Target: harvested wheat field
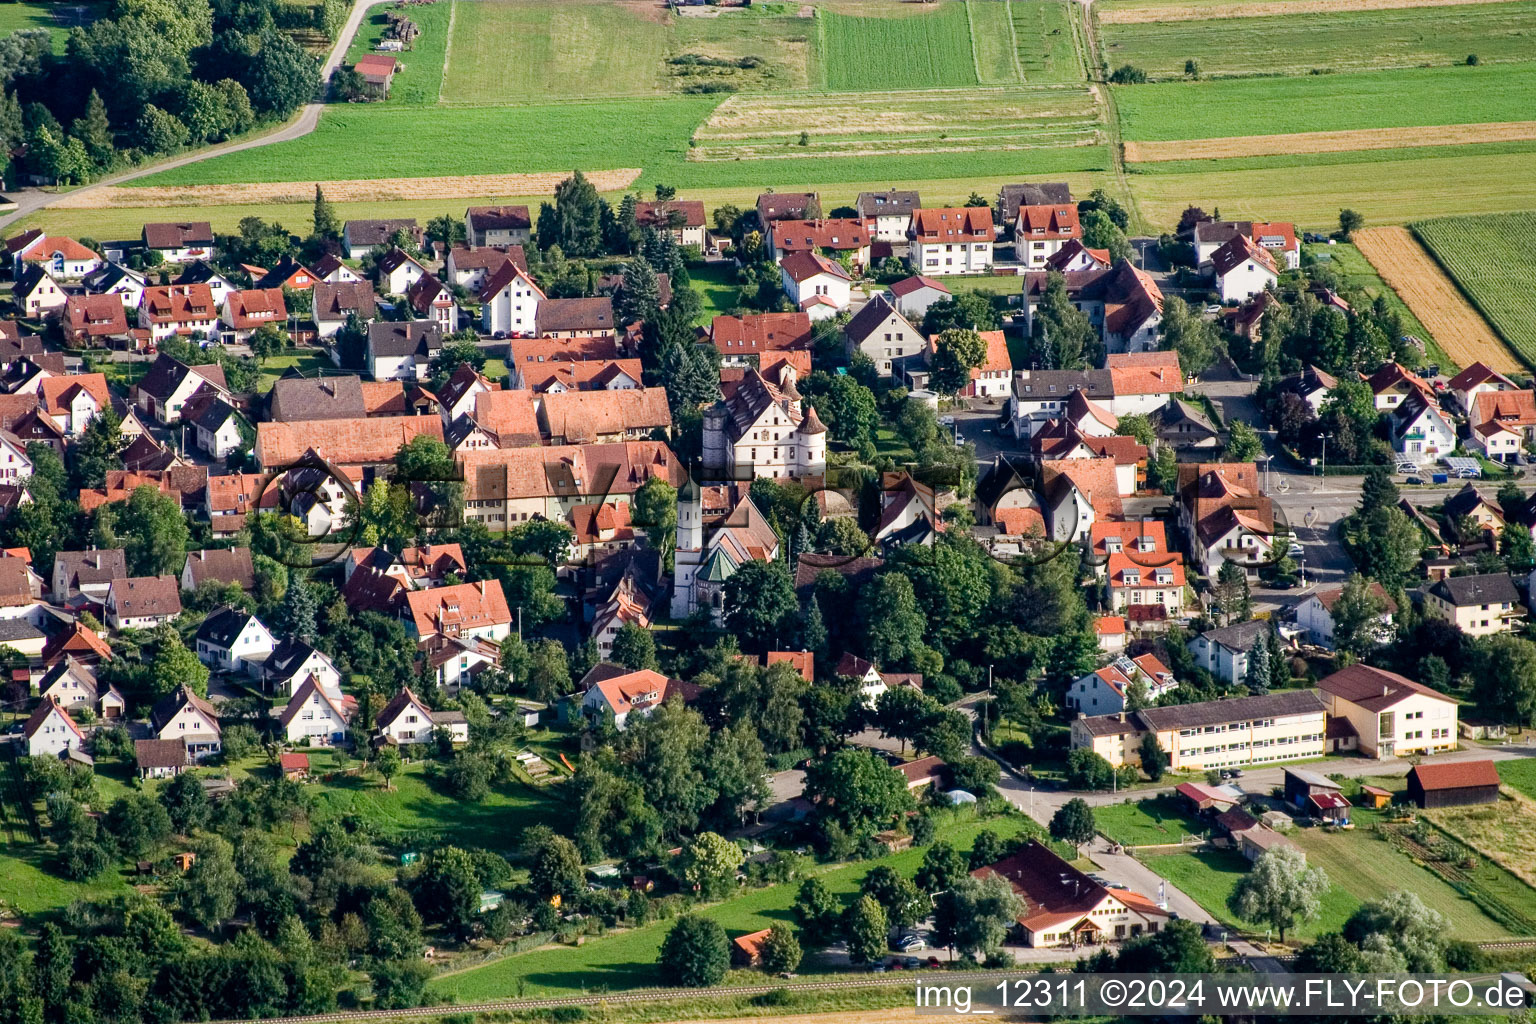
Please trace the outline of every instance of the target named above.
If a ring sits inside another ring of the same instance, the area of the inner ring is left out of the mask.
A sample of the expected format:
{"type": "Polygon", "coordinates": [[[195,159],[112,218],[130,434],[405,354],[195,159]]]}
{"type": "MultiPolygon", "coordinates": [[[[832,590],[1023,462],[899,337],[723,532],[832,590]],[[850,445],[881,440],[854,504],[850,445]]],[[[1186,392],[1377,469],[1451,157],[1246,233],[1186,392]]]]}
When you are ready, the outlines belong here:
{"type": "MultiPolygon", "coordinates": [[[[557,184],[569,176],[568,172],[539,173],[467,175],[419,178],[394,178],[172,186],[128,186],[92,189],[65,196],[50,205],[62,209],[98,209],[200,205],[219,206],[308,202],[313,198],[316,183],[332,202],[379,202],[495,196],[519,196],[552,194],[557,184]]],[[[631,184],[641,173],[638,168],[588,172],[587,176],[600,191],[619,191],[631,184]]]]}
{"type": "Polygon", "coordinates": [[[1536,140],[1536,121],[1441,126],[1429,134],[1424,128],[1389,128],[1230,137],[1167,142],[1124,142],[1125,161],[1134,163],[1198,159],[1219,159],[1304,153],[1345,152],[1427,146],[1446,146],[1498,142],[1536,140]]]}
{"type": "Polygon", "coordinates": [[[1459,290],[1405,227],[1375,227],[1355,232],[1354,241],[1388,286],[1396,292],[1453,361],[1461,367],[1479,360],[1501,373],[1522,370],[1523,365],[1469,303],[1459,290]]]}
{"type": "Polygon", "coordinates": [[[1458,6],[1496,2],[1500,0],[1256,0],[1248,3],[1180,4],[1157,3],[1128,5],[1113,5],[1097,9],[1094,14],[1101,24],[1134,24],[1156,22],[1189,21],[1315,14],[1396,9],[1420,7],[1458,6]]]}

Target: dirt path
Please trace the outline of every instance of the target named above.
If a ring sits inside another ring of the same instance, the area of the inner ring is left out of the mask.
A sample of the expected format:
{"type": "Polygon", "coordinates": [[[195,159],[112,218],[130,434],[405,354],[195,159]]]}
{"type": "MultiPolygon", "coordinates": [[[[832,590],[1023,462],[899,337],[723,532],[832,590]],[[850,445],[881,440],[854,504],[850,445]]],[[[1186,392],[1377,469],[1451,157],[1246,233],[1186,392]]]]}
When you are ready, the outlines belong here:
{"type": "Polygon", "coordinates": [[[1101,23],[1110,24],[1213,20],[1256,17],[1282,16],[1424,7],[1453,6],[1494,2],[1512,2],[1512,0],[1255,0],[1255,2],[1208,5],[1196,4],[1175,4],[1142,6],[1120,9],[1109,7],[1101,9],[1098,16],[1101,23]]]}
{"type": "Polygon", "coordinates": [[[1419,127],[1348,130],[1171,141],[1125,143],[1125,159],[1129,162],[1152,162],[1191,159],[1218,159],[1303,153],[1341,152],[1423,146],[1447,146],[1536,139],[1536,121],[1522,121],[1442,126],[1431,130],[1419,127]]]}
{"type": "Polygon", "coordinates": [[[1463,367],[1479,360],[1500,372],[1522,371],[1526,368],[1470,304],[1452,281],[1405,227],[1377,227],[1360,230],[1353,238],[1357,246],[1388,286],[1396,292],[1452,360],[1463,367]]]}
{"type": "MultiPolygon", "coordinates": [[[[395,178],[177,186],[116,187],[77,191],[62,196],[50,205],[62,209],[87,209],[275,204],[311,201],[317,183],[332,202],[376,202],[497,196],[522,196],[550,194],[568,172],[474,175],[421,178],[395,178]]],[[[639,168],[592,172],[587,176],[601,192],[623,190],[641,174],[639,168]]]]}

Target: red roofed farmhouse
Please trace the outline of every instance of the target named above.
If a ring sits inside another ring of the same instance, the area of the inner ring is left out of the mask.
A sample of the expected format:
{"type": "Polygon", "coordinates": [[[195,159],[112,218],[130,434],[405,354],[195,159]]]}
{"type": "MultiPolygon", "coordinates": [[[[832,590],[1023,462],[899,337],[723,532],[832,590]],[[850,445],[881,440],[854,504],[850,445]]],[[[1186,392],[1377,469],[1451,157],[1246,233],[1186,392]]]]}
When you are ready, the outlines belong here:
{"type": "Polygon", "coordinates": [[[1099,943],[1122,940],[1159,931],[1169,919],[1169,913],[1148,898],[1126,889],[1109,889],[1071,865],[1033,838],[1013,855],[970,873],[976,878],[1002,877],[1025,905],[1016,925],[1024,944],[1033,948],[1099,943]]]}

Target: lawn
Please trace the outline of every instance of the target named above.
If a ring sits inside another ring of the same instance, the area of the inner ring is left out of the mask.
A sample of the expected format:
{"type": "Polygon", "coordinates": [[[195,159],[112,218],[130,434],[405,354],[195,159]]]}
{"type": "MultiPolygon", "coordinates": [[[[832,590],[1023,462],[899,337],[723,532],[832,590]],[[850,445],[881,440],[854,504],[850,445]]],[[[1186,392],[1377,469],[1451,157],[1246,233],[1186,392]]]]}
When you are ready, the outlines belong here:
{"type": "Polygon", "coordinates": [[[1480,64],[1530,61],[1533,55],[1532,36],[1536,31],[1536,1],[1364,10],[1309,11],[1288,16],[1132,22],[1101,21],[1100,34],[1109,65],[1133,64],[1155,78],[1183,78],[1186,59],[1196,60],[1204,77],[1306,75],[1317,70],[1336,72],[1463,64],[1469,54],[1477,53],[1480,64]]]}
{"type": "MultiPolygon", "coordinates": [[[[531,997],[579,992],[614,991],[656,984],[655,960],[671,923],[664,921],[592,940],[577,948],[549,948],[512,956],[466,971],[439,977],[430,984],[431,991],[465,1002],[502,997],[524,992],[531,997]],[[526,990],[517,989],[519,978],[526,982],[526,990]]],[[[698,912],[719,922],[731,937],[793,921],[790,911],[800,884],[790,883],[747,891],[742,895],[698,912]]],[[[922,861],[925,850],[913,849],[892,856],[828,869],[820,876],[831,890],[848,902],[866,873],[878,865],[890,865],[910,877],[922,861]]],[[[938,836],[963,850],[968,850],[976,834],[986,828],[1006,837],[1027,829],[1036,834],[1040,828],[1021,816],[983,822],[969,821],[941,828],[938,836]]],[[[815,969],[808,962],[801,973],[815,969]]]]}
{"type": "MultiPolygon", "coordinates": [[[[1248,861],[1239,853],[1229,850],[1207,850],[1198,852],[1165,854],[1146,857],[1144,862],[1154,871],[1182,890],[1216,918],[1251,931],[1263,932],[1269,926],[1241,920],[1227,908],[1227,901],[1249,867],[1248,861]]],[[[1287,938],[1311,938],[1324,933],[1338,930],[1359,905],[1359,900],[1341,887],[1330,873],[1332,884],[1323,899],[1319,917],[1288,934],[1287,938]]]]}
{"type": "Polygon", "coordinates": [[[494,787],[484,799],[471,803],[458,800],[441,789],[438,782],[428,776],[428,764],[419,761],[406,766],[393,781],[393,790],[385,791],[378,775],[343,776],[311,789],[316,801],[316,819],[355,815],[374,826],[388,843],[402,844],[414,841],[440,841],[470,847],[480,847],[511,855],[517,850],[522,830],[533,823],[556,824],[566,815],[566,806],[556,798],[516,781],[494,787]]]}
{"type": "Polygon", "coordinates": [[[1195,170],[1136,165],[1128,180],[1146,228],[1171,232],[1185,206],[1219,207],[1226,217],[1246,219],[1285,218],[1308,230],[1336,230],[1338,209],[1346,206],[1361,212],[1371,224],[1404,224],[1421,218],[1441,216],[1448,208],[1475,214],[1536,208],[1536,176],[1530,173],[1532,154],[1522,148],[1500,153],[1496,147],[1448,147],[1426,155],[1407,156],[1384,151],[1301,160],[1235,161],[1205,161],[1195,170]]]}
{"type": "Polygon", "coordinates": [[[710,324],[715,316],[729,312],[737,307],[740,293],[735,282],[735,270],[729,261],[708,265],[690,267],[688,273],[693,286],[702,298],[702,306],[696,323],[706,326],[710,324]]]}
{"type": "Polygon", "coordinates": [[[130,893],[128,876],[121,870],[110,871],[89,882],[72,882],[58,876],[46,862],[52,854],[50,848],[19,839],[13,842],[0,843],[0,912],[9,911],[24,915],[59,912],[78,899],[105,899],[130,893]]]}
{"type": "MultiPolygon", "coordinates": [[[[393,107],[437,104],[442,90],[444,67],[448,46],[450,20],[462,16],[462,7],[477,4],[455,5],[451,0],[437,0],[432,3],[411,5],[407,10],[408,15],[421,29],[421,35],[414,41],[412,50],[394,54],[401,66],[391,81],[389,99],[368,106],[393,107]],[[456,5],[460,8],[458,14],[453,13],[456,5]]],[[[375,49],[387,24],[384,6],[379,6],[368,16],[349,46],[347,61],[352,62],[375,49]]]]}
{"type": "Polygon", "coordinates": [[[1326,254],[1328,263],[1339,276],[1346,287],[1360,289],[1373,300],[1378,296],[1385,295],[1388,304],[1402,319],[1406,333],[1425,340],[1428,348],[1427,359],[1438,364],[1448,376],[1460,368],[1440,348],[1430,333],[1392,289],[1385,284],[1370,263],[1362,256],[1357,247],[1351,244],[1340,243],[1328,246],[1307,246],[1315,254],[1326,254]]]}
{"type": "Polygon", "coordinates": [[[1496,762],[1497,769],[1503,783],[1518,790],[1531,798],[1536,799],[1536,759],[1523,758],[1496,762]]]}
{"type": "Polygon", "coordinates": [[[817,15],[824,83],[832,91],[852,91],[974,86],[980,84],[965,3],[945,2],[897,17],[868,16],[822,10],[817,15]]]}
{"type": "Polygon", "coordinates": [[[1504,66],[1448,67],[1278,78],[1212,80],[1113,87],[1125,139],[1151,141],[1195,139],[1371,128],[1412,127],[1527,120],[1536,106],[1536,63],[1504,66]]]}
{"type": "Polygon", "coordinates": [[[0,35],[8,36],[15,31],[40,29],[49,30],[53,54],[62,56],[65,52],[70,27],[76,24],[89,24],[105,11],[105,5],[79,3],[57,4],[0,2],[0,35]],[[75,19],[77,12],[84,14],[80,20],[75,19]]]}
{"type": "Polygon", "coordinates": [[[1432,219],[1411,224],[1413,232],[1505,341],[1528,363],[1536,364],[1536,298],[1532,297],[1531,283],[1536,277],[1536,248],[1532,244],[1532,231],[1536,229],[1536,212],[1493,216],[1432,219]]]}
{"type": "Polygon", "coordinates": [[[270,391],[276,380],[292,369],[296,369],[305,376],[318,376],[329,370],[335,371],[334,365],[320,351],[312,349],[296,349],[263,361],[258,386],[258,392],[263,393],[270,391]]]}
{"type": "Polygon", "coordinates": [[[1210,825],[1188,812],[1185,801],[1180,797],[1164,794],[1153,798],[1098,807],[1094,809],[1094,818],[1100,832],[1125,846],[1140,846],[1178,843],[1186,834],[1201,835],[1209,831],[1210,825]]]}

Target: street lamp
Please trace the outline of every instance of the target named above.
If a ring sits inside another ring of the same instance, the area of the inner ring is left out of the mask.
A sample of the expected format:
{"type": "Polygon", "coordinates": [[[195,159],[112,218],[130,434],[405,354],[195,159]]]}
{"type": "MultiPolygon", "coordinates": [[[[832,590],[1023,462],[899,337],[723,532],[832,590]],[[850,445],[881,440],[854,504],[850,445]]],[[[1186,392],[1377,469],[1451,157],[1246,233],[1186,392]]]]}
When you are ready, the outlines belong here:
{"type": "Polygon", "coordinates": [[[1322,476],[1326,477],[1326,443],[1333,435],[1330,433],[1325,433],[1320,435],[1322,441],[1321,464],[1320,472],[1322,476]]]}

